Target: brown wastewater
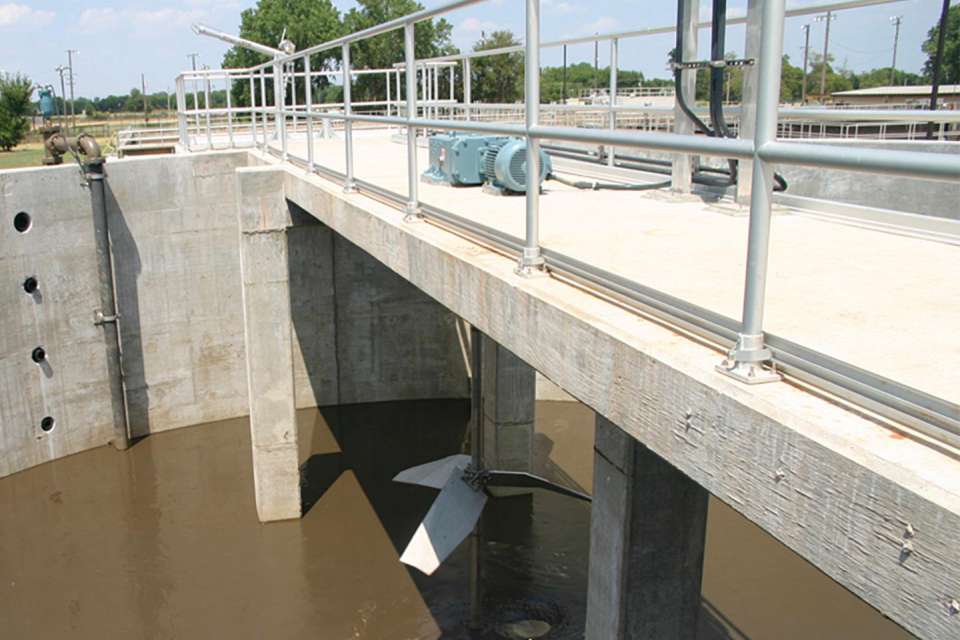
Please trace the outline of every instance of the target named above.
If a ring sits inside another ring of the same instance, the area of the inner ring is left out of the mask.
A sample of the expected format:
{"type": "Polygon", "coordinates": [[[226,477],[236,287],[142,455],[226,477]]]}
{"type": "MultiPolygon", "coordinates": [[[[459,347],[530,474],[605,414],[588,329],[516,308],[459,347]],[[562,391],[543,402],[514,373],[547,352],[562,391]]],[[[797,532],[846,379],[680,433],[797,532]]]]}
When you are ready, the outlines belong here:
{"type": "MultiPolygon", "coordinates": [[[[0,479],[0,639],[245,638],[347,640],[583,638],[589,532],[589,504],[540,491],[491,499],[484,516],[483,619],[479,629],[469,630],[469,544],[463,544],[432,577],[401,565],[397,558],[437,494],[433,490],[391,482],[398,470],[461,451],[470,408],[464,401],[424,401],[351,406],[300,412],[306,514],[302,520],[261,525],[255,514],[248,421],[238,419],[167,432],[142,439],[124,454],[104,446],[0,479]]],[[[852,639],[886,640],[912,637],[716,499],[710,504],[699,638],[852,639]]],[[[577,403],[542,401],[537,403],[537,472],[589,493],[592,482],[593,413],[577,403]]]]}

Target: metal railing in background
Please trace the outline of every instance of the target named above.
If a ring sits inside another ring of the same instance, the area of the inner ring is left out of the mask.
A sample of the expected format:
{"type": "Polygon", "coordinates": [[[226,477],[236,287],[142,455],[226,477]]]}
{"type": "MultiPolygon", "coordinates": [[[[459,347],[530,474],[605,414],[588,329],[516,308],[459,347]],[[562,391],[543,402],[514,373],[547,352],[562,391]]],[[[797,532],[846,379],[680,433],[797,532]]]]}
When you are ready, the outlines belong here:
{"type": "MultiPolygon", "coordinates": [[[[768,0],[757,5],[761,35],[754,140],[612,128],[583,128],[546,124],[540,119],[545,110],[539,103],[540,0],[526,0],[524,121],[515,124],[481,121],[470,116],[484,109],[470,103],[469,56],[464,57],[466,103],[462,120],[434,117],[443,107],[441,100],[420,100],[420,96],[436,98],[426,87],[436,81],[422,60],[416,60],[414,46],[415,24],[485,0],[457,0],[427,9],[246,69],[182,74],[177,83],[181,140],[190,145],[190,129],[205,134],[208,147],[213,147],[212,117],[226,117],[228,129],[247,125],[254,144],[269,153],[278,153],[272,141],[280,140],[280,158],[296,161],[328,177],[340,179],[346,192],[357,190],[402,200],[408,221],[430,216],[501,246],[518,257],[518,272],[528,277],[543,274],[549,269],[601,286],[718,343],[733,344],[720,370],[748,384],[779,379],[779,374],[767,364],[773,361],[780,370],[802,379],[822,381],[822,386],[955,446],[960,444],[960,413],[955,405],[773,336],[765,340],[763,327],[774,177],[773,164],[802,165],[954,182],[960,180],[960,156],[917,151],[904,152],[778,140],[780,76],[785,12],[784,0],[768,0]],[[737,322],[565,256],[543,251],[539,241],[539,144],[546,140],[743,160],[752,162],[747,259],[741,320],[737,322]],[[527,157],[526,221],[524,238],[519,239],[422,204],[418,195],[417,130],[456,131],[521,137],[526,141],[527,157]],[[350,45],[401,28],[404,33],[404,94],[384,103],[387,115],[359,113],[351,101],[351,78],[359,72],[350,68],[350,45]],[[352,162],[354,125],[362,123],[406,130],[408,193],[391,195],[355,176],[352,162]],[[310,141],[307,159],[291,156],[288,141],[292,130],[304,122],[309,133],[316,123],[343,123],[346,175],[314,165],[310,141]],[[336,108],[314,104],[309,94],[304,104],[296,104],[298,78],[309,85],[320,72],[311,70],[310,56],[333,49],[341,52],[345,103],[336,108]],[[249,104],[216,109],[210,105],[210,84],[214,82],[249,82],[249,104]],[[267,79],[274,81],[273,104],[268,100],[267,79]],[[186,109],[186,97],[191,90],[195,109],[186,109]],[[204,108],[198,108],[202,90],[204,108]]],[[[615,120],[618,114],[632,112],[631,106],[614,104],[604,108],[615,120]]],[[[881,2],[862,0],[830,5],[859,6],[881,2]]],[[[803,109],[802,118],[826,115],[803,109]]],[[[230,129],[228,144],[237,144],[230,129]]],[[[427,62],[447,62],[448,57],[427,62]]]]}

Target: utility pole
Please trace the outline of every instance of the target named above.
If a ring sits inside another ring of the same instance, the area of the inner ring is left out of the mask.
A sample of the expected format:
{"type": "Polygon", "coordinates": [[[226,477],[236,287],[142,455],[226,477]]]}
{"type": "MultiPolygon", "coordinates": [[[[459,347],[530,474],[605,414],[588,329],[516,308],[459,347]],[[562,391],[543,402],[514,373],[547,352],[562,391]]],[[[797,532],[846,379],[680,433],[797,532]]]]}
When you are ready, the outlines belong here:
{"type": "Polygon", "coordinates": [[[563,62],[562,85],[562,101],[564,105],[567,103],[567,45],[563,45],[563,62]]]}
{"type": "Polygon", "coordinates": [[[807,105],[807,86],[808,64],[810,40],[810,30],[811,26],[809,23],[802,26],[805,37],[803,61],[802,94],[802,104],[807,105]]]}
{"type": "Polygon", "coordinates": [[[148,102],[147,98],[145,81],[145,77],[144,73],[141,73],[141,89],[143,102],[144,118],[145,124],[148,124],[148,102]]]}
{"type": "Polygon", "coordinates": [[[902,20],[902,16],[894,16],[890,18],[891,23],[895,25],[895,33],[893,49],[893,57],[891,67],[891,74],[890,85],[895,86],[896,61],[900,29],[902,20]]]}
{"type": "Polygon", "coordinates": [[[67,50],[68,58],[70,95],[71,129],[76,130],[76,116],[75,112],[74,89],[75,85],[74,80],[74,74],[72,62],[73,54],[78,53],[78,50],[70,49],[67,50]]]}
{"type": "Polygon", "coordinates": [[[61,65],[55,69],[58,73],[60,77],[61,88],[60,101],[60,106],[59,110],[60,114],[60,124],[61,130],[66,130],[66,110],[65,87],[64,72],[67,68],[61,65]]]}
{"type": "MultiPolygon", "coordinates": [[[[945,44],[945,39],[950,0],[943,0],[941,13],[938,30],[938,42],[932,70],[932,80],[930,110],[933,111],[937,110],[938,97],[940,81],[940,74],[942,63],[945,44]]],[[[930,122],[927,127],[927,139],[932,139],[934,123],[930,122]]]]}
{"type": "Polygon", "coordinates": [[[828,59],[828,52],[830,28],[831,21],[836,18],[830,10],[826,14],[816,16],[814,20],[826,22],[824,42],[822,57],[822,63],[820,83],[820,98],[822,104],[826,95],[826,78],[828,59]]]}

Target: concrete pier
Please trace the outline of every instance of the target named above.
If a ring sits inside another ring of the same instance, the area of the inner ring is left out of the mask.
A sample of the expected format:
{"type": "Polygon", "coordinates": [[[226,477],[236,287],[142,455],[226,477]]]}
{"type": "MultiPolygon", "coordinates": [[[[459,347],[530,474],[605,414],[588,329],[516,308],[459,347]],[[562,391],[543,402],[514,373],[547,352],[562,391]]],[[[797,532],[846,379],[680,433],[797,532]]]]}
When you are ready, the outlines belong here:
{"type": "Polygon", "coordinates": [[[532,367],[484,334],[482,338],[482,414],[484,422],[484,458],[486,466],[500,469],[530,471],[532,458],[536,393],[536,372],[532,367]]]}
{"type": "Polygon", "coordinates": [[[299,518],[301,514],[300,483],[293,357],[293,340],[288,263],[287,227],[289,223],[289,212],[283,197],[283,172],[275,167],[252,167],[237,169],[237,183],[243,304],[254,482],[258,517],[263,522],[299,518]]]}
{"type": "Polygon", "coordinates": [[[700,605],[708,499],[706,490],[611,422],[598,415],[596,432],[586,639],[590,640],[695,639],[700,605]]]}

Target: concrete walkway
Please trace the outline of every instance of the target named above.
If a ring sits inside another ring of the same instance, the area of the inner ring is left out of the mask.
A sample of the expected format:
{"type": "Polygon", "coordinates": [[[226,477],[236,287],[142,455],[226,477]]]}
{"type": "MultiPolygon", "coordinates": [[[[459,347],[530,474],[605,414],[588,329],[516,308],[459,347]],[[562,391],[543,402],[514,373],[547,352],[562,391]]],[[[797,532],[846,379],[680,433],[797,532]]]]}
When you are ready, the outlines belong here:
{"type": "MultiPolygon", "coordinates": [[[[776,210],[773,226],[765,328],[769,332],[950,401],[960,404],[960,368],[937,366],[936,362],[960,362],[960,337],[950,328],[960,326],[960,280],[956,276],[960,246],[826,221],[781,207],[776,210]]],[[[730,204],[710,204],[697,197],[678,197],[664,191],[648,192],[582,191],[549,181],[541,201],[541,237],[543,246],[735,319],[740,319],[748,223],[746,212],[730,204]]],[[[454,188],[420,183],[421,201],[522,238],[525,206],[523,197],[495,197],[476,187],[454,188]]],[[[407,192],[406,149],[384,130],[355,133],[355,177],[403,195],[407,192]]],[[[342,172],[346,171],[342,138],[314,140],[315,164],[342,172]]],[[[306,158],[306,140],[291,142],[289,154],[306,158]]],[[[419,149],[419,171],[428,168],[427,149],[419,149]]]]}

